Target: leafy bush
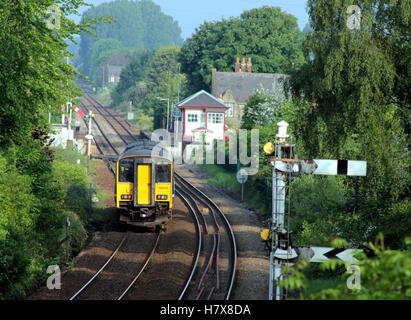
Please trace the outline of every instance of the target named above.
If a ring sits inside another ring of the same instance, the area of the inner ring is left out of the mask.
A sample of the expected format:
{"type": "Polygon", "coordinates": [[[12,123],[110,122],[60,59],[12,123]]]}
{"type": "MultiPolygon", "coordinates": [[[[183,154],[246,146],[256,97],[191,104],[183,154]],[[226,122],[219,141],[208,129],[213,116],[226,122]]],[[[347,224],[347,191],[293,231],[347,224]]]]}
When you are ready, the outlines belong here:
{"type": "Polygon", "coordinates": [[[67,216],[71,218],[70,240],[71,252],[76,252],[84,245],[87,235],[83,225],[87,223],[88,193],[88,188],[85,166],[86,162],[84,157],[73,151],[63,150],[54,150],[55,161],[48,161],[50,154],[44,152],[43,145],[36,140],[30,139],[25,144],[20,146],[12,145],[0,151],[0,299],[4,299],[21,296],[25,290],[38,280],[44,279],[47,275],[45,271],[48,265],[62,263],[66,249],[58,244],[65,238],[65,225],[67,216]],[[79,157],[81,165],[76,164],[79,157]]]}
{"type": "Polygon", "coordinates": [[[17,291],[21,291],[21,284],[27,275],[27,271],[30,261],[30,253],[27,249],[27,239],[24,233],[13,227],[9,226],[1,231],[7,231],[7,236],[0,238],[0,299],[4,299],[8,295],[13,294],[17,291]]]}
{"type": "Polygon", "coordinates": [[[296,235],[295,241],[299,245],[317,245],[319,246],[328,244],[331,237],[342,234],[338,224],[344,223],[347,214],[344,205],[345,194],[344,187],[338,177],[328,176],[323,177],[310,175],[303,175],[293,181],[290,188],[291,196],[291,214],[290,227],[296,235]]]}
{"type": "Polygon", "coordinates": [[[31,180],[29,176],[22,175],[8,163],[6,159],[0,153],[0,255],[0,299],[11,293],[15,292],[19,288],[27,273],[26,269],[30,263],[31,253],[28,249],[28,241],[33,234],[35,226],[37,209],[39,206],[39,202],[32,193],[31,180]]]}
{"type": "MultiPolygon", "coordinates": [[[[283,280],[280,284],[283,287],[290,289],[299,289],[302,299],[315,299],[338,300],[342,299],[357,300],[390,300],[411,299],[411,251],[409,248],[411,245],[411,238],[404,239],[409,249],[403,251],[390,249],[385,247],[382,234],[380,234],[374,243],[368,243],[367,247],[373,252],[374,257],[367,257],[365,253],[361,252],[356,255],[360,272],[360,288],[351,290],[347,288],[347,277],[351,274],[345,273],[343,277],[344,281],[335,287],[304,295],[303,292],[308,289],[309,284],[305,272],[310,264],[306,261],[300,261],[295,268],[290,268],[284,271],[291,271],[291,275],[283,280]]],[[[333,259],[321,264],[320,268],[325,271],[335,272],[338,268],[348,270],[349,264],[337,259],[333,259]]],[[[336,245],[337,240],[335,240],[333,247],[340,247],[340,245],[336,245]]]]}

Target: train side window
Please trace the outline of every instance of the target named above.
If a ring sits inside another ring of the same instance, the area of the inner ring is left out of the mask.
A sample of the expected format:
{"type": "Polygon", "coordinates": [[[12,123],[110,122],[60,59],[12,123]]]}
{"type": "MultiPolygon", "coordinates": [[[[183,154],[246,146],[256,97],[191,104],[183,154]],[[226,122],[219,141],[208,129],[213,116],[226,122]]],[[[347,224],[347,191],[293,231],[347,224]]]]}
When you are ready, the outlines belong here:
{"type": "Polygon", "coordinates": [[[170,183],[171,181],[171,165],[169,164],[160,164],[156,165],[156,182],[159,183],[170,183]]]}
{"type": "Polygon", "coordinates": [[[122,159],[124,160],[120,160],[119,167],[119,182],[124,182],[133,183],[134,181],[134,161],[130,159],[122,159]]]}

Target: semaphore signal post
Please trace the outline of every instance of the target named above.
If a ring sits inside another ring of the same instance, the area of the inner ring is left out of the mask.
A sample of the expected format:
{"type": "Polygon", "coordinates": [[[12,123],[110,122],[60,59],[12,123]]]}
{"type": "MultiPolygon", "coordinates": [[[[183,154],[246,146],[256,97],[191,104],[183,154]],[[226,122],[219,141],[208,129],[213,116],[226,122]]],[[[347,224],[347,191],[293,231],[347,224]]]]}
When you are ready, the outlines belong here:
{"type": "Polygon", "coordinates": [[[287,133],[288,122],[282,121],[277,124],[278,128],[275,144],[269,142],[264,145],[264,153],[269,156],[275,155],[270,161],[272,168],[272,221],[270,233],[272,235],[270,257],[269,300],[282,300],[285,296],[286,292],[279,287],[279,282],[283,279],[282,267],[295,264],[298,259],[307,259],[312,262],[321,262],[331,259],[339,259],[353,264],[357,261],[353,256],[356,250],[348,249],[339,249],[319,247],[297,248],[292,245],[290,230],[288,225],[285,225],[286,216],[288,216],[287,224],[289,224],[290,205],[288,205],[288,210],[285,212],[286,195],[288,191],[288,199],[290,199],[289,189],[291,180],[302,174],[335,175],[362,176],[366,176],[366,161],[338,160],[311,159],[307,160],[298,160],[294,152],[294,146],[291,138],[287,133]]]}

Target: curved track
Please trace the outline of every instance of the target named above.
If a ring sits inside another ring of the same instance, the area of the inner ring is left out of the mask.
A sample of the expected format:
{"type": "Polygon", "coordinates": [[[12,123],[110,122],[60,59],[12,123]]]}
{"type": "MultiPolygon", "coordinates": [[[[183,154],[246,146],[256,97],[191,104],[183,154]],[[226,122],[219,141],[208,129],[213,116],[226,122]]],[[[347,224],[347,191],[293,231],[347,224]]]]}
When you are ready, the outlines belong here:
{"type": "MultiPolygon", "coordinates": [[[[119,153],[113,143],[103,129],[100,121],[103,119],[109,124],[120,139],[126,144],[128,143],[118,129],[118,127],[113,126],[111,122],[107,119],[107,115],[103,115],[103,111],[108,109],[105,108],[93,98],[87,101],[91,101],[94,106],[95,112],[102,116],[102,118],[93,118],[93,122],[97,127],[100,132],[103,139],[94,139],[98,150],[103,154],[111,153],[114,151],[115,155],[119,153]],[[100,106],[95,107],[96,103],[100,106]]],[[[106,270],[109,265],[112,265],[118,256],[124,249],[126,241],[129,236],[129,232],[126,232],[123,237],[118,246],[100,269],[69,299],[72,300],[88,295],[86,292],[91,290],[91,284],[96,283],[106,270]]],[[[148,255],[137,273],[129,283],[129,284],[116,300],[121,300],[133,286],[145,269],[150,261],[158,245],[161,233],[158,231],[156,239],[149,254],[148,255]]],[[[126,128],[122,126],[127,133],[134,141],[138,139],[126,128]]],[[[90,110],[83,102],[82,106],[87,112],[90,110]]],[[[109,166],[113,174],[116,172],[110,163],[109,166]]],[[[84,120],[87,126],[89,125],[85,119],[84,120]]],[[[114,115],[111,119],[115,119],[114,115]]]]}
{"type": "Polygon", "coordinates": [[[180,295],[179,300],[191,297],[197,300],[201,299],[206,292],[209,292],[205,299],[223,299],[227,300],[230,298],[236,274],[237,254],[237,249],[235,237],[233,231],[229,222],[219,207],[208,197],[202,192],[175,172],[176,184],[176,189],[182,196],[189,205],[191,211],[195,212],[197,223],[197,229],[199,230],[201,224],[202,233],[201,237],[209,240],[204,242],[204,247],[209,249],[208,255],[204,254],[202,269],[198,265],[198,257],[195,264],[194,262],[192,274],[196,268],[200,276],[196,283],[195,287],[191,291],[191,296],[187,289],[180,295]],[[223,240],[226,245],[224,256],[229,260],[220,267],[222,253],[221,249],[223,240]],[[199,208],[197,201],[203,208],[203,213],[199,208]],[[204,213],[208,214],[208,219],[204,218],[204,213]],[[219,274],[223,274],[222,278],[219,274]],[[209,233],[212,229],[212,234],[209,233]]]}
{"type": "MultiPolygon", "coordinates": [[[[193,261],[191,273],[187,279],[178,299],[223,299],[228,300],[231,295],[236,273],[237,257],[237,250],[235,237],[229,222],[219,207],[206,195],[183,178],[174,172],[177,194],[183,201],[193,216],[198,239],[198,245],[193,261]]],[[[95,140],[97,148],[102,154],[112,152],[118,153],[116,146],[110,139],[113,135],[108,135],[106,129],[109,125],[124,144],[130,143],[130,139],[137,140],[136,135],[132,134],[115,116],[92,97],[88,93],[86,99],[98,117],[92,119],[103,137],[95,140]],[[112,118],[116,121],[118,125],[113,125],[112,118]],[[104,120],[108,124],[103,127],[104,120]]],[[[117,248],[103,266],[70,300],[75,299],[98,277],[116,256],[121,249],[128,235],[125,235],[117,248]]],[[[159,242],[160,232],[143,266],[124,291],[117,299],[122,299],[133,286],[140,276],[153,255],[159,242]]],[[[83,105],[88,112],[90,107],[83,105]]],[[[112,173],[116,172],[111,167],[112,173]]]]}

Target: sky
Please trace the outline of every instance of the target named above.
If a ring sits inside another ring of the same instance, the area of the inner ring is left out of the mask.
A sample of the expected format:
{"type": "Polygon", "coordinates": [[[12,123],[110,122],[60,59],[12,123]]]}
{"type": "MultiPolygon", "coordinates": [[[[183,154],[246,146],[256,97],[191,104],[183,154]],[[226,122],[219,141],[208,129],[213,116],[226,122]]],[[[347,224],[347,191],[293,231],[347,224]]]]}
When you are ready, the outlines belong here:
{"type": "MultiPolygon", "coordinates": [[[[204,0],[153,0],[153,2],[160,6],[163,12],[167,15],[171,16],[174,20],[178,21],[179,25],[182,30],[181,38],[187,39],[194,33],[196,28],[206,21],[218,21],[224,18],[237,17],[245,10],[262,7],[264,5],[280,7],[284,11],[293,15],[298,19],[299,28],[302,30],[308,21],[308,15],[306,9],[306,4],[307,0],[204,0]]],[[[102,3],[112,1],[106,0],[85,0],[85,2],[96,6],[102,3]]],[[[70,17],[77,22],[80,22],[80,17],[70,17]]],[[[89,7],[84,7],[79,10],[81,13],[89,7]]]]}

